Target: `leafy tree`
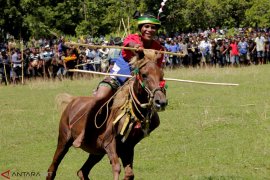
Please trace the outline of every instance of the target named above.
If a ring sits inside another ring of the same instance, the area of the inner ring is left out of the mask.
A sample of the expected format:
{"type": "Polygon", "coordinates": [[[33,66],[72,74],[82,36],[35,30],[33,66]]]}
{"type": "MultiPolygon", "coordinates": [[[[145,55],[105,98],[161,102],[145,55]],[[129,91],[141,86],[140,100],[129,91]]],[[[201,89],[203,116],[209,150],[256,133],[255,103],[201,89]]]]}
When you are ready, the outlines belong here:
{"type": "Polygon", "coordinates": [[[270,4],[269,0],[254,0],[252,4],[251,8],[248,9],[245,14],[246,18],[245,24],[246,22],[247,26],[248,24],[254,27],[256,26],[259,27],[269,27],[270,25],[270,4]]]}
{"type": "MultiPolygon", "coordinates": [[[[136,9],[143,13],[149,12],[157,16],[162,0],[155,1],[151,0],[59,0],[1,0],[0,12],[0,34],[3,38],[6,33],[12,34],[17,39],[21,37],[27,39],[31,36],[39,37],[40,36],[59,36],[62,34],[73,36],[87,35],[96,36],[112,34],[116,34],[119,30],[119,26],[122,19],[127,27],[129,21],[131,34],[137,30],[136,22],[132,17],[136,9]]],[[[269,0],[168,0],[160,16],[163,25],[161,31],[165,33],[170,34],[181,31],[196,31],[200,28],[205,29],[209,27],[226,27],[230,28],[234,27],[249,26],[269,27],[270,23],[270,5],[269,0]]],[[[121,28],[122,34],[123,32],[123,28],[121,28]]]]}

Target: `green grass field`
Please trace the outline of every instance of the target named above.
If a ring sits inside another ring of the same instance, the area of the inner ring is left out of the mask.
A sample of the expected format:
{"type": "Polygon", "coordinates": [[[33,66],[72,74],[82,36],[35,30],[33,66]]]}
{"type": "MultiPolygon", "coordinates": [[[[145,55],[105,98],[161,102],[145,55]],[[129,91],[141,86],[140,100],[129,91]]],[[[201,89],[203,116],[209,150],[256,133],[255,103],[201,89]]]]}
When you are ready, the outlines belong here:
{"type": "MultiPolygon", "coordinates": [[[[205,85],[185,83],[168,82],[169,86],[167,93],[169,104],[165,112],[160,112],[161,122],[160,127],[153,132],[150,136],[140,142],[135,149],[135,158],[134,165],[135,179],[147,180],[210,179],[270,179],[270,90],[270,65],[240,68],[186,69],[180,69],[176,71],[165,71],[165,77],[205,81],[239,83],[239,87],[230,87],[205,85]]],[[[65,92],[78,96],[83,95],[89,95],[99,82],[100,78],[89,80],[80,80],[57,82],[29,82],[22,86],[0,86],[0,153],[0,169],[1,173],[9,169],[13,172],[36,172],[45,173],[51,162],[56,146],[58,131],[59,115],[54,100],[56,95],[65,92]]],[[[79,149],[71,148],[60,165],[56,179],[67,180],[77,179],[76,173],[89,155],[79,149]]],[[[111,167],[106,156],[92,171],[92,178],[98,180],[107,180],[112,179],[111,167]]],[[[46,179],[41,177],[11,177],[11,179],[46,179]]],[[[120,176],[123,177],[123,170],[120,176]]]]}

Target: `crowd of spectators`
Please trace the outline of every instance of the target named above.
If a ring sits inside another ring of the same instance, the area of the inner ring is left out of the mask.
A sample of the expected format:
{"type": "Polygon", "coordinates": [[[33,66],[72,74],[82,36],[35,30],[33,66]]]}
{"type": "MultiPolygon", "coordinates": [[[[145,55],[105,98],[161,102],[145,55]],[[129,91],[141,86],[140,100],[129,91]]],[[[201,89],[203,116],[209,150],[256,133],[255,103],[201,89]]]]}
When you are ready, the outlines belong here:
{"type": "MultiPolygon", "coordinates": [[[[94,45],[104,45],[104,48],[91,48],[84,46],[78,46],[66,45],[65,41],[70,41],[62,37],[47,39],[41,38],[37,40],[33,39],[24,44],[24,49],[19,48],[18,43],[11,39],[7,42],[0,42],[0,47],[1,51],[0,58],[0,80],[1,84],[15,83],[20,82],[22,74],[26,80],[34,78],[54,79],[73,78],[73,73],[66,70],[77,68],[77,69],[103,72],[107,72],[113,62],[120,54],[122,50],[115,48],[108,49],[106,45],[122,46],[122,39],[118,37],[107,40],[99,37],[98,41],[91,38],[80,38],[76,41],[79,43],[94,45]]],[[[264,29],[256,30],[249,28],[243,29],[239,29],[232,35],[228,35],[226,31],[212,28],[205,31],[194,33],[177,33],[171,37],[163,35],[158,36],[157,38],[167,51],[179,54],[179,56],[175,55],[164,55],[164,68],[193,67],[234,67],[266,64],[270,62],[270,36],[269,29],[264,29]]]]}
{"type": "Polygon", "coordinates": [[[193,33],[183,34],[177,35],[171,38],[170,37],[160,38],[160,40],[163,44],[167,50],[176,53],[180,53],[183,55],[181,57],[173,56],[165,56],[165,61],[166,65],[172,68],[179,67],[212,67],[243,66],[252,65],[265,64],[270,62],[270,48],[269,44],[270,40],[270,35],[269,30],[265,29],[255,30],[247,28],[248,29],[238,29],[237,33],[230,36],[226,36],[226,31],[222,30],[210,29],[200,33],[193,33]]]}
{"type": "MultiPolygon", "coordinates": [[[[103,72],[107,72],[112,61],[120,55],[120,49],[96,48],[91,48],[82,46],[66,45],[65,42],[66,41],[63,37],[58,39],[45,39],[33,40],[28,43],[23,50],[17,47],[19,44],[12,40],[6,43],[1,43],[0,66],[0,82],[6,84],[10,83],[17,84],[23,76],[25,80],[40,78],[47,79],[57,79],[61,80],[64,78],[73,78],[74,73],[67,70],[70,69],[76,69],[96,71],[103,72]]],[[[117,46],[122,44],[121,38],[114,38],[111,42],[105,41],[105,40],[95,44],[97,45],[113,45],[117,46]]],[[[78,42],[82,44],[83,39],[79,39],[78,42]]],[[[87,42],[87,44],[94,44],[94,43],[87,42]]]]}

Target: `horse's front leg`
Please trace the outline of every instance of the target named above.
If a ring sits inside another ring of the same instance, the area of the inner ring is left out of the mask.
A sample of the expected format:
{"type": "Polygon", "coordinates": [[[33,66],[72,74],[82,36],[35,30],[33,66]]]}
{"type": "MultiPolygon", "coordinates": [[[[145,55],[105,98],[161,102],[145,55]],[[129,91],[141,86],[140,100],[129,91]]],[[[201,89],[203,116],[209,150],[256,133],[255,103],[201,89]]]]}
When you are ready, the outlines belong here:
{"type": "Polygon", "coordinates": [[[87,160],[81,168],[77,173],[78,177],[82,180],[86,180],[89,179],[88,176],[88,175],[90,171],[104,156],[102,153],[102,155],[98,155],[90,154],[87,160]]]}
{"type": "Polygon", "coordinates": [[[110,162],[112,166],[112,168],[114,180],[118,180],[119,179],[120,171],[121,173],[121,168],[118,155],[117,156],[116,147],[116,143],[114,138],[112,141],[112,142],[105,147],[105,150],[109,158],[110,162]]]}
{"type": "Polygon", "coordinates": [[[122,163],[124,167],[125,173],[124,180],[132,180],[134,179],[133,166],[134,150],[134,148],[132,147],[127,147],[125,148],[121,148],[119,151],[119,155],[122,161],[122,163]]]}

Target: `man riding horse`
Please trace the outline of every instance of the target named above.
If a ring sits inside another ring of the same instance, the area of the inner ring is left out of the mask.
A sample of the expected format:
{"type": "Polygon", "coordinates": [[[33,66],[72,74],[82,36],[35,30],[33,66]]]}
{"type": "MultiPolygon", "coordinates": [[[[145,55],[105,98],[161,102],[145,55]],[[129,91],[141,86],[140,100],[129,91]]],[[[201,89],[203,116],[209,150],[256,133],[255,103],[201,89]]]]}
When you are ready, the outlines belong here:
{"type": "MultiPolygon", "coordinates": [[[[136,51],[125,50],[123,49],[121,54],[119,58],[115,62],[113,67],[110,71],[111,74],[119,74],[130,75],[132,71],[131,67],[129,63],[132,57],[136,56],[136,55],[142,58],[144,56],[143,51],[144,49],[163,50],[163,48],[154,38],[157,32],[161,25],[161,22],[152,15],[145,14],[141,16],[137,17],[138,27],[140,34],[131,34],[127,36],[123,43],[123,45],[127,47],[136,48],[136,51]]],[[[108,100],[116,91],[116,90],[126,82],[127,78],[123,77],[116,77],[112,75],[112,76],[106,78],[101,82],[99,84],[97,89],[94,94],[95,106],[100,106],[108,100]]],[[[84,138],[84,131],[83,131],[73,143],[73,147],[80,147],[81,144],[84,138]]],[[[156,112],[152,117],[155,121],[153,122],[157,122],[156,127],[159,125],[159,118],[156,112]]],[[[162,68],[163,55],[157,60],[158,67],[162,68]]]]}

